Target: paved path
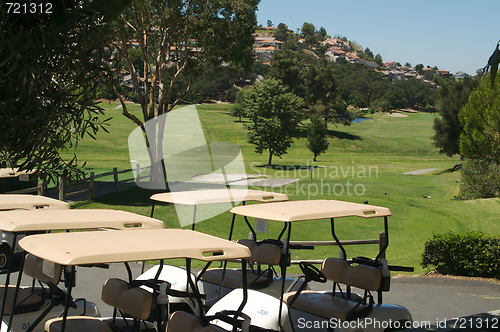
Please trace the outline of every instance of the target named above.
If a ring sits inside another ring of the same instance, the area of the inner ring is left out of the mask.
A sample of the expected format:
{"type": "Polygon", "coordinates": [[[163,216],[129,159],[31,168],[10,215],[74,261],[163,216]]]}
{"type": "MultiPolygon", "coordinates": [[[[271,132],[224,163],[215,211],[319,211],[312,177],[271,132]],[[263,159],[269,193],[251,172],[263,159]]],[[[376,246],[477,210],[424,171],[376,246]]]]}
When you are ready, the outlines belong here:
{"type": "MultiPolygon", "coordinates": [[[[392,278],[390,292],[384,293],[384,303],[399,304],[409,309],[415,322],[434,325],[445,321],[449,323],[451,319],[471,315],[490,312],[500,309],[500,284],[492,283],[486,281],[421,277],[392,278]]],[[[123,264],[111,264],[109,269],[78,267],[76,285],[72,295],[76,298],[81,297],[96,303],[102,316],[112,316],[112,309],[100,300],[101,288],[105,280],[111,277],[116,277],[127,280],[127,273],[123,264]]],[[[131,268],[134,278],[141,274],[142,263],[132,263],[131,268]]],[[[331,283],[324,284],[312,283],[311,288],[315,290],[333,289],[331,283]]],[[[24,277],[23,284],[29,285],[29,279],[24,277]]],[[[17,276],[15,273],[10,282],[14,284],[17,276]]],[[[4,278],[2,274],[0,281],[4,284],[4,278]]],[[[147,264],[146,269],[152,267],[147,264]]],[[[59,287],[65,287],[62,283],[59,287]]]]}
{"type": "Polygon", "coordinates": [[[409,172],[405,173],[402,174],[417,175],[422,174],[436,170],[441,169],[439,168],[430,168],[428,169],[423,169],[409,172]]]}

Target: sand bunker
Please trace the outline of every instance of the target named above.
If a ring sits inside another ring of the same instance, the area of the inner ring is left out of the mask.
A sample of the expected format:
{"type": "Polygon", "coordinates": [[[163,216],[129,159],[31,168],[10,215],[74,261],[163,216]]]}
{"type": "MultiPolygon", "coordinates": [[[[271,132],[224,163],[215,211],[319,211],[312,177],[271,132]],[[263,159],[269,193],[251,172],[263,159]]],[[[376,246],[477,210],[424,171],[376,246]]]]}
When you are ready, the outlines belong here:
{"type": "Polygon", "coordinates": [[[408,115],[395,112],[391,114],[387,114],[384,116],[397,117],[407,117],[408,115]]]}

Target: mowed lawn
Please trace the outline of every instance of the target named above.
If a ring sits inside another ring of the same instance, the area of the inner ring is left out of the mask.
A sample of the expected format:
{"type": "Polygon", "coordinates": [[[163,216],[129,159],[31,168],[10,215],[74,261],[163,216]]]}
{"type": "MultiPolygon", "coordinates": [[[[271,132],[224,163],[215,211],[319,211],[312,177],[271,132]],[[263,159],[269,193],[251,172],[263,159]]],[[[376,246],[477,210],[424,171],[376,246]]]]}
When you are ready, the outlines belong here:
{"type": "MultiPolygon", "coordinates": [[[[389,219],[389,245],[387,256],[389,264],[415,267],[415,274],[423,275],[426,271],[420,267],[420,255],[423,250],[425,241],[435,232],[478,230],[492,234],[500,234],[500,201],[494,199],[470,201],[457,201],[452,199],[459,189],[460,171],[450,171],[461,160],[439,154],[432,144],[434,114],[420,113],[407,113],[408,117],[389,117],[381,113],[373,115],[373,119],[346,126],[329,125],[329,149],[314,162],[312,154],[306,147],[307,139],[298,138],[283,159],[273,158],[274,169],[264,168],[269,156],[256,154],[253,146],[247,143],[245,120],[241,123],[229,116],[232,106],[223,104],[197,105],[206,140],[212,142],[230,142],[238,144],[242,151],[247,173],[266,175],[272,178],[296,178],[301,180],[273,191],[288,193],[290,200],[315,199],[334,199],[389,207],[392,213],[389,219]],[[418,175],[405,175],[407,171],[438,168],[433,171],[418,175]],[[312,181],[310,172],[300,166],[315,166],[312,181]]],[[[96,142],[88,138],[79,144],[76,153],[80,161],[87,161],[87,166],[97,173],[110,171],[114,167],[121,169],[130,168],[127,137],[136,126],[122,115],[116,104],[106,104],[102,106],[107,108],[106,117],[113,117],[108,128],[110,133],[99,132],[96,142]]],[[[151,205],[149,198],[154,192],[138,188],[134,188],[123,192],[96,198],[94,202],[75,203],[75,208],[106,208],[121,209],[145,215],[150,215],[151,205]]],[[[383,218],[367,219],[352,217],[336,220],[336,229],[341,240],[376,238],[383,229],[383,218]]],[[[294,223],[292,233],[293,240],[332,240],[329,220],[294,223]]],[[[231,216],[228,211],[218,216],[197,224],[197,230],[227,238],[231,216]]],[[[318,247],[314,250],[294,250],[292,259],[320,259],[330,256],[339,256],[338,247],[318,247]]],[[[180,227],[173,206],[163,206],[155,210],[155,217],[165,221],[167,227],[180,227]]],[[[374,256],[378,250],[376,245],[346,247],[348,256],[374,256]]],[[[282,225],[270,221],[268,234],[258,233],[259,239],[277,237],[282,225]]],[[[235,237],[247,238],[248,232],[243,221],[239,221],[235,237]]],[[[132,112],[140,115],[139,105],[130,105],[132,112]]]]}

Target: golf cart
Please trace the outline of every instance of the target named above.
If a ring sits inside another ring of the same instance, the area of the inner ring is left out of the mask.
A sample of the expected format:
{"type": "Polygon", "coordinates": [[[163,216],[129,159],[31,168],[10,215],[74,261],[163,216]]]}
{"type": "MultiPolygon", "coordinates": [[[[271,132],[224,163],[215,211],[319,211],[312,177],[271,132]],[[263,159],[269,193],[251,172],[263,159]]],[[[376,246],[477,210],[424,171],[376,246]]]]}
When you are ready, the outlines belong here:
{"type": "MultiPolygon", "coordinates": [[[[212,190],[187,191],[163,193],[152,195],[153,204],[151,216],[153,216],[156,202],[169,203],[184,206],[191,206],[192,219],[192,230],[194,230],[198,212],[205,207],[210,208],[214,205],[223,205],[229,205],[226,210],[230,209],[234,203],[240,202],[244,205],[248,202],[270,203],[287,201],[288,197],[284,194],[254,190],[240,189],[216,189],[212,190]]],[[[246,223],[251,233],[251,239],[242,239],[237,242],[244,245],[251,250],[252,255],[249,260],[252,264],[252,269],[248,269],[247,281],[249,289],[255,289],[279,298],[281,284],[274,270],[274,266],[280,266],[286,261],[286,257],[282,255],[281,241],[271,240],[257,241],[257,236],[255,230],[245,218],[246,223]]],[[[227,261],[220,268],[211,268],[207,267],[198,273],[196,280],[199,284],[200,291],[207,297],[203,304],[208,308],[233,289],[242,287],[242,277],[240,269],[227,269],[227,261]]],[[[179,268],[169,266],[163,270],[160,279],[167,280],[180,287],[185,280],[184,271],[179,268]]],[[[150,278],[158,271],[156,266],[137,279],[150,278]]],[[[236,214],[233,214],[228,240],[232,240],[236,214]]],[[[171,300],[186,308],[187,300],[180,298],[175,298],[171,300]]],[[[287,286],[291,285],[295,279],[289,278],[285,280],[287,286]]],[[[299,288],[300,282],[294,287],[299,288]]],[[[188,216],[184,215],[184,220],[188,216]]]]}
{"type": "MultiPolygon", "coordinates": [[[[10,285],[11,273],[16,270],[13,261],[10,259],[5,279],[5,285],[0,288],[0,298],[1,302],[0,317],[2,324],[2,331],[7,331],[7,325],[11,331],[34,330],[41,319],[56,317],[59,313],[51,310],[56,306],[60,304],[65,295],[56,285],[65,274],[56,268],[48,279],[43,272],[43,266],[35,259],[31,258],[25,259],[26,255],[22,255],[19,264],[19,272],[16,285],[10,285]],[[34,278],[30,285],[21,286],[23,274],[34,278]]],[[[129,231],[142,228],[155,229],[164,229],[164,223],[158,220],[123,211],[107,210],[63,210],[39,209],[26,211],[18,210],[0,212],[0,230],[12,233],[14,242],[16,242],[19,233],[24,238],[28,238],[34,234],[52,231],[86,230],[93,229],[129,231]]],[[[74,301],[78,307],[75,312],[92,316],[99,315],[97,308],[94,304],[84,300],[74,301]]],[[[88,248],[91,243],[87,243],[83,248],[88,248]]],[[[43,326],[36,330],[43,331],[43,326]]],[[[64,278],[65,283],[69,282],[64,278]]],[[[15,250],[11,248],[11,253],[15,250]]]]}
{"type": "MultiPolygon", "coordinates": [[[[325,331],[382,331],[402,327],[412,322],[412,316],[406,308],[397,305],[385,304],[382,300],[382,293],[390,289],[390,270],[404,270],[403,267],[389,266],[385,258],[385,252],[388,245],[388,216],[392,215],[388,208],[333,200],[311,200],[307,201],[295,201],[236,207],[231,210],[232,213],[261,220],[272,220],[284,223],[283,232],[288,232],[284,242],[285,249],[289,247],[292,225],[296,222],[311,222],[311,220],[330,219],[332,235],[341,252],[341,258],[327,258],[323,261],[320,269],[303,261],[299,265],[305,277],[305,281],[297,291],[284,290],[286,284],[282,283],[280,299],[255,291],[249,291],[247,304],[242,312],[251,318],[251,325],[255,330],[276,331],[297,331],[304,328],[325,331]],[[359,217],[371,220],[372,218],[383,217],[383,227],[386,234],[386,241],[375,258],[355,257],[348,260],[346,251],[336,234],[334,218],[359,217]],[[312,281],[324,283],[330,280],[333,284],[331,291],[316,291],[306,290],[305,286],[312,281]],[[372,292],[378,292],[378,300],[376,304],[372,292]],[[352,292],[353,288],[357,289],[360,293],[352,292]]],[[[207,315],[222,309],[231,309],[231,303],[239,301],[241,292],[234,290],[211,307],[207,315]]],[[[220,327],[225,327],[225,322],[216,322],[220,327]]]]}
{"type": "Polygon", "coordinates": [[[208,262],[217,260],[242,259],[242,269],[246,270],[246,259],[251,255],[247,247],[209,235],[190,230],[178,229],[154,230],[150,229],[114,232],[82,232],[43,234],[26,237],[20,241],[20,246],[30,254],[42,259],[48,271],[60,265],[66,272],[68,277],[66,293],[66,304],[63,316],[45,322],[46,332],[81,331],[121,331],[125,330],[142,331],[224,331],[218,327],[210,325],[209,320],[216,318],[233,325],[235,332],[237,326],[248,325],[248,320],[241,320],[241,311],[245,304],[246,288],[242,293],[242,301],[234,312],[218,312],[215,317],[206,317],[202,309],[197,316],[183,312],[175,312],[169,322],[168,299],[172,296],[187,297],[201,305],[201,296],[196,285],[190,277],[192,259],[208,262]],[[82,265],[91,265],[109,263],[124,263],[127,267],[129,261],[161,260],[160,268],[154,279],[148,280],[134,281],[128,267],[129,281],[113,278],[106,280],[101,293],[102,300],[116,309],[113,317],[106,318],[74,316],[68,315],[68,309],[72,303],[71,296],[76,267],[82,265]],[[186,258],[186,274],[188,287],[183,291],[171,290],[170,283],[158,279],[164,259],[186,258]],[[145,286],[154,290],[152,293],[144,289],[145,286]],[[118,317],[118,313],[123,313],[122,319],[118,317]],[[186,326],[186,322],[197,326],[186,326]],[[86,245],[93,242],[92,246],[86,245]]]}
{"type": "MultiPolygon", "coordinates": [[[[47,197],[36,195],[14,194],[5,194],[0,196],[0,211],[23,210],[34,210],[41,209],[45,210],[52,209],[50,210],[70,209],[69,204],[64,202],[47,197]]],[[[11,250],[14,246],[14,243],[16,243],[14,254],[14,258],[18,258],[22,253],[22,251],[19,247],[16,242],[13,241],[13,233],[3,231],[1,233],[0,258],[0,271],[5,269],[8,264],[11,252],[11,250]]],[[[19,240],[23,235],[18,233],[17,240],[19,240]]]]}

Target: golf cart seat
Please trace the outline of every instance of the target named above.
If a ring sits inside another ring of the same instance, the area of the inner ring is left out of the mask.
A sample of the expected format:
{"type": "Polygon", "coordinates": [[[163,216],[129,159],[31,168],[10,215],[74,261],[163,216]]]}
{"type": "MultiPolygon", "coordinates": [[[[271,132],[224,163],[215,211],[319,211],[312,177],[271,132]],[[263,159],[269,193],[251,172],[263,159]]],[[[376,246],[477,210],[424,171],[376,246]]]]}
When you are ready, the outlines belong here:
{"type": "MultiPolygon", "coordinates": [[[[266,287],[273,281],[273,272],[270,267],[271,266],[279,264],[281,257],[281,248],[277,245],[266,243],[259,243],[255,241],[243,239],[244,240],[238,240],[237,243],[247,246],[251,252],[250,264],[257,264],[258,269],[247,269],[247,284],[248,288],[255,289],[266,287]],[[264,264],[265,265],[270,265],[268,269],[261,271],[259,266],[264,264]]],[[[242,288],[242,273],[241,269],[226,269],[224,274],[223,285],[228,288],[234,289],[238,288],[242,288]]],[[[218,285],[221,285],[224,269],[222,268],[213,268],[207,270],[201,275],[200,280],[218,285]]]]}
{"type": "MultiPolygon", "coordinates": [[[[112,278],[106,281],[101,292],[101,298],[103,302],[113,307],[124,314],[133,318],[138,322],[136,326],[140,325],[140,321],[145,321],[150,315],[153,302],[153,295],[145,290],[138,287],[130,288],[128,283],[120,279],[112,278]]],[[[91,332],[114,332],[125,326],[127,323],[120,319],[101,320],[97,318],[84,316],[72,316],[67,318],[65,331],[72,332],[88,331],[91,332]]],[[[63,318],[60,317],[49,320],[45,323],[45,331],[50,332],[57,332],[61,331],[63,318]]],[[[145,323],[151,328],[150,323],[145,323]]],[[[131,326],[130,321],[127,326],[131,326]]]]}
{"type": "Polygon", "coordinates": [[[325,318],[330,319],[334,318],[340,321],[348,321],[369,315],[373,308],[373,298],[369,291],[375,291],[379,289],[381,280],[381,271],[374,267],[363,265],[358,265],[354,267],[350,267],[347,261],[335,258],[327,258],[322,263],[321,270],[327,279],[334,282],[334,288],[338,285],[340,292],[327,292],[305,291],[299,293],[295,292],[291,292],[284,294],[284,301],[293,308],[325,318]],[[340,284],[355,287],[364,290],[364,296],[359,300],[347,297],[340,287],[340,284]]]}
{"type": "MultiPolygon", "coordinates": [[[[25,313],[28,312],[37,311],[43,308],[48,304],[46,300],[46,290],[41,287],[34,287],[19,288],[17,298],[15,309],[13,307],[15,291],[16,286],[9,286],[7,289],[7,293],[6,302],[4,306],[4,313],[5,315],[25,313]]],[[[61,266],[58,264],[54,264],[51,277],[44,272],[43,265],[43,260],[31,254],[27,254],[25,260],[23,272],[26,275],[42,283],[55,285],[59,282],[61,273],[61,266]]],[[[0,304],[6,290],[5,286],[0,286],[0,304]]]]}
{"type": "Polygon", "coordinates": [[[203,326],[200,321],[198,317],[192,314],[188,313],[184,311],[178,311],[173,313],[170,319],[167,324],[166,330],[163,332],[227,332],[227,331],[215,325],[211,325],[203,326]]]}

